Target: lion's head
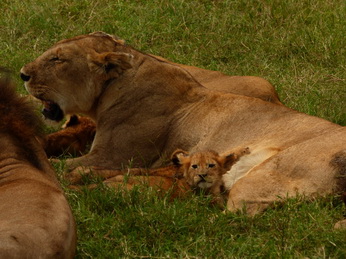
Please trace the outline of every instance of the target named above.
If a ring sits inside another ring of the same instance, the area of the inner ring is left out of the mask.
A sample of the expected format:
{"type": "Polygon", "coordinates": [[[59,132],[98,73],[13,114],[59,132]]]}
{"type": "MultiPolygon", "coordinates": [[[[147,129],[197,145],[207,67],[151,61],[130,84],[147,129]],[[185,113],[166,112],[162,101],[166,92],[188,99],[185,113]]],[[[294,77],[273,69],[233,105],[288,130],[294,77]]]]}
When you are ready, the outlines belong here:
{"type": "Polygon", "coordinates": [[[25,82],[25,86],[28,92],[43,102],[45,107],[43,113],[48,119],[59,121],[63,119],[64,114],[77,113],[83,113],[92,116],[94,111],[95,102],[107,83],[120,76],[119,75],[125,70],[131,67],[131,62],[132,56],[128,54],[114,51],[125,47],[124,42],[111,35],[100,33],[93,33],[88,35],[78,36],[69,40],[63,40],[57,43],[32,62],[24,66],[21,70],[21,77],[25,82]]]}

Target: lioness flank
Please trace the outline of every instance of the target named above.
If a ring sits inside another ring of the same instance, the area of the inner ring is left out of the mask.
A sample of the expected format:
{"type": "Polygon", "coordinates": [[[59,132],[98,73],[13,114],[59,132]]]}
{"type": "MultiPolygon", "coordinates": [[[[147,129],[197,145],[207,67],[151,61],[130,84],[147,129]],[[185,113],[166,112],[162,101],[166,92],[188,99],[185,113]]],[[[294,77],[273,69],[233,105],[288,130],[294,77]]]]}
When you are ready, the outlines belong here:
{"type": "Polygon", "coordinates": [[[15,88],[10,86],[8,82],[0,81],[1,92],[0,99],[0,145],[1,149],[0,166],[0,258],[73,258],[76,247],[76,229],[74,220],[69,206],[52,168],[39,141],[40,136],[39,129],[40,121],[30,105],[16,94],[15,88]]]}
{"type": "Polygon", "coordinates": [[[159,166],[163,155],[170,154],[179,147],[190,152],[212,149],[221,154],[238,147],[249,147],[252,153],[241,158],[224,177],[237,178],[227,181],[230,189],[227,205],[228,210],[233,211],[245,208],[249,214],[260,212],[279,197],[287,197],[294,196],[298,193],[308,196],[316,196],[344,192],[346,187],[345,169],[346,153],[346,128],[323,119],[307,115],[293,110],[287,107],[256,98],[210,90],[202,85],[183,67],[138,51],[112,36],[99,32],[60,41],[53,46],[32,62],[21,68],[21,76],[29,93],[45,103],[45,114],[49,119],[58,120],[66,114],[80,113],[91,117],[96,123],[96,135],[89,154],[66,161],[70,169],[80,166],[102,166],[106,168],[119,168],[130,160],[136,165],[159,166]]]}

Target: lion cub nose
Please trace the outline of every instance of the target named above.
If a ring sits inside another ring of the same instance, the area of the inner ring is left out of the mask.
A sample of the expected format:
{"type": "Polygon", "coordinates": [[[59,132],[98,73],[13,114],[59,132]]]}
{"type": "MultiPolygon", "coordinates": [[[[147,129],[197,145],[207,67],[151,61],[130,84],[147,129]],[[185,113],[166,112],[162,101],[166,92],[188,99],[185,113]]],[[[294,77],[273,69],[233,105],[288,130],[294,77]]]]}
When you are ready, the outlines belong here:
{"type": "Polygon", "coordinates": [[[20,73],[20,76],[22,80],[26,82],[30,80],[30,76],[23,73],[20,73]]]}
{"type": "Polygon", "coordinates": [[[198,174],[199,177],[203,179],[205,179],[206,176],[207,178],[207,174],[198,174]]]}

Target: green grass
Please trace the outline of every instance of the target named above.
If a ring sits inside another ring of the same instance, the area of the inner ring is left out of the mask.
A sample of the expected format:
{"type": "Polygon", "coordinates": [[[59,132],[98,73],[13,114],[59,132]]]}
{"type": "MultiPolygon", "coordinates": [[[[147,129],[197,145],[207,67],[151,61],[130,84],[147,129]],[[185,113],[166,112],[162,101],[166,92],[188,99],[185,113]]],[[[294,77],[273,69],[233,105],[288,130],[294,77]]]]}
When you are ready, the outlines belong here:
{"type": "MultiPolygon", "coordinates": [[[[93,31],[103,31],[120,36],[137,49],[165,57],[173,61],[221,71],[230,75],[254,75],[266,78],[276,87],[282,101],[288,106],[302,112],[321,117],[342,125],[346,125],[346,55],[345,51],[346,5],[345,0],[253,0],[204,1],[172,0],[133,1],[117,0],[58,0],[54,1],[34,0],[23,1],[15,0],[0,0],[0,65],[12,69],[19,92],[26,93],[18,76],[21,66],[35,58],[58,40],[93,31]]],[[[134,191],[125,195],[103,188],[97,190],[78,192],[66,190],[78,224],[78,258],[112,258],[121,257],[134,258],[138,257],[147,258],[169,257],[178,258],[304,258],[346,258],[345,231],[332,231],[333,224],[344,216],[345,206],[331,198],[310,202],[297,198],[254,218],[249,218],[241,214],[224,214],[215,208],[210,208],[206,200],[196,196],[183,201],[169,202],[165,199],[159,199],[149,191],[134,191]]],[[[59,166],[58,175],[63,170],[59,166]]]]}
{"type": "Polygon", "coordinates": [[[78,249],[79,259],[88,256],[95,258],[116,258],[120,257],[137,258],[167,257],[176,258],[242,258],[247,257],[282,258],[300,257],[321,258],[325,256],[333,258],[342,258],[346,256],[345,239],[345,232],[331,232],[336,217],[341,217],[343,207],[340,202],[330,199],[326,199],[310,202],[298,199],[292,199],[277,208],[273,208],[261,215],[251,218],[241,214],[223,214],[216,208],[209,207],[207,199],[200,197],[192,197],[184,201],[178,201],[170,202],[166,199],[158,198],[151,191],[144,192],[135,190],[129,193],[122,194],[101,187],[98,191],[85,190],[78,195],[69,193],[72,204],[76,204],[74,209],[78,222],[79,245],[78,249]]]}

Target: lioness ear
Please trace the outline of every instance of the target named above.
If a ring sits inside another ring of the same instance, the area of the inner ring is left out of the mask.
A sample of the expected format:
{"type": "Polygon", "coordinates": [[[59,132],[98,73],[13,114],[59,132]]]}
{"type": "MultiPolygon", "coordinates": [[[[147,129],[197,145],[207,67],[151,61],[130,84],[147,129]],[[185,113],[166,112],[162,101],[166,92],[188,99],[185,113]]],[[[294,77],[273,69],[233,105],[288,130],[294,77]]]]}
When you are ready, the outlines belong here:
{"type": "Polygon", "coordinates": [[[97,32],[93,32],[88,35],[90,35],[102,37],[107,37],[111,39],[115,42],[121,45],[125,45],[125,40],[119,38],[118,36],[109,34],[101,31],[95,31],[97,32]]]}
{"type": "Polygon", "coordinates": [[[186,159],[189,155],[190,154],[186,151],[179,149],[178,149],[174,151],[171,156],[171,161],[172,161],[174,165],[179,166],[181,166],[185,157],[186,159]]]}
{"type": "Polygon", "coordinates": [[[94,71],[95,71],[100,74],[106,74],[110,76],[108,77],[118,77],[121,73],[122,75],[123,71],[132,67],[132,61],[133,57],[131,54],[119,52],[111,52],[101,53],[101,54],[94,52],[96,53],[90,54],[88,56],[89,64],[89,68],[94,71]]]}

